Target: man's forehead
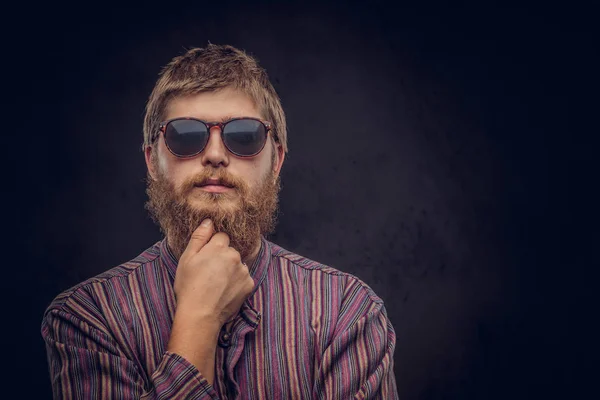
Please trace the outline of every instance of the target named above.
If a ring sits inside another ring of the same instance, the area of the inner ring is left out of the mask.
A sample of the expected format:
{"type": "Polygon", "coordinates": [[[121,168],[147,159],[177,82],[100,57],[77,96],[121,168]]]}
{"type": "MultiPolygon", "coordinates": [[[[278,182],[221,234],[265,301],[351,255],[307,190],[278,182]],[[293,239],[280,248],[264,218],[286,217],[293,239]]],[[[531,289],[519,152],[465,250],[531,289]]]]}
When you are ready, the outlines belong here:
{"type": "Polygon", "coordinates": [[[228,88],[217,91],[205,92],[181,96],[176,97],[170,100],[166,108],[166,119],[189,116],[213,122],[225,121],[233,118],[246,117],[254,117],[258,118],[262,117],[258,107],[250,96],[238,90],[228,88]]]}

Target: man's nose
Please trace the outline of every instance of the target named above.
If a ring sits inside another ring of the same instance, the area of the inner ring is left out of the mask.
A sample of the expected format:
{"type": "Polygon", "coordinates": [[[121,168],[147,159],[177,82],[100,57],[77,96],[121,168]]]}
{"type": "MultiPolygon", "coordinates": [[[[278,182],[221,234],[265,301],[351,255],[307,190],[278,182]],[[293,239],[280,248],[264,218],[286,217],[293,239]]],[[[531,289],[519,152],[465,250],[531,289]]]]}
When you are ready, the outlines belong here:
{"type": "Polygon", "coordinates": [[[201,155],[203,165],[211,164],[214,166],[222,165],[227,166],[229,162],[229,154],[222,140],[220,127],[216,126],[212,126],[209,132],[209,139],[207,144],[201,155]]]}

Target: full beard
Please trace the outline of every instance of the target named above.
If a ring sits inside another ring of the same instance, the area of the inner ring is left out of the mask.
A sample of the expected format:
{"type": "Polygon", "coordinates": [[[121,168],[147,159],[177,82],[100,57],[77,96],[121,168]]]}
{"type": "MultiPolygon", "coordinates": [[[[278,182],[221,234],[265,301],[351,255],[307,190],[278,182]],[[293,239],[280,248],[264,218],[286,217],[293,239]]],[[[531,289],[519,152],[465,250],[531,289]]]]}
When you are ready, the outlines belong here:
{"type": "Polygon", "coordinates": [[[275,228],[278,208],[278,196],[280,189],[280,178],[271,171],[258,187],[252,189],[242,180],[230,175],[222,169],[215,169],[189,178],[179,187],[175,187],[161,172],[155,181],[149,176],[147,180],[147,192],[149,199],[146,204],[146,208],[150,213],[152,218],[160,227],[167,240],[168,246],[177,260],[181,257],[193,233],[204,219],[208,218],[212,219],[214,232],[225,232],[229,237],[231,246],[239,252],[242,260],[247,262],[259,245],[261,235],[265,236],[273,232],[275,228]],[[226,185],[230,185],[234,188],[224,193],[206,192],[198,188],[199,183],[210,177],[221,179],[226,185]]]}

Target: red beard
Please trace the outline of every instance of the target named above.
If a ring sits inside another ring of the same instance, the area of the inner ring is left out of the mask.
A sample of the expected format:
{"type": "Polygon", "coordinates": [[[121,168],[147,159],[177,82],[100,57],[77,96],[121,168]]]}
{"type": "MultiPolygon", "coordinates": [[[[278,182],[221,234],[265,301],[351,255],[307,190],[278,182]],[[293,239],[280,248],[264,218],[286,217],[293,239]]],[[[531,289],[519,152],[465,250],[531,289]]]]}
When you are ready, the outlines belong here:
{"type": "Polygon", "coordinates": [[[280,177],[274,178],[272,170],[259,186],[251,190],[244,181],[228,174],[223,168],[210,170],[192,177],[177,188],[160,172],[156,180],[148,177],[147,193],[149,197],[146,207],[166,237],[170,249],[178,260],[186,247],[193,233],[204,219],[209,218],[213,221],[215,232],[224,232],[230,237],[230,246],[239,252],[243,261],[249,261],[249,258],[259,245],[261,235],[265,236],[273,232],[276,224],[276,216],[278,209],[278,196],[280,189],[280,177]],[[225,184],[234,188],[224,193],[212,193],[203,191],[197,187],[207,178],[218,178],[225,184]]]}

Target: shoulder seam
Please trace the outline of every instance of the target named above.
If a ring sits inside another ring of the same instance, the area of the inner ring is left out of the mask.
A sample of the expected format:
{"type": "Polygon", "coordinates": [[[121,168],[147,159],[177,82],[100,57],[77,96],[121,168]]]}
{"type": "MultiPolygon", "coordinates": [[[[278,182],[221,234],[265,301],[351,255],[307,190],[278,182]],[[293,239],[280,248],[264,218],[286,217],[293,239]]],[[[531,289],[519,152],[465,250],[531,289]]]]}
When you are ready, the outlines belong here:
{"type": "Polygon", "coordinates": [[[323,264],[305,257],[301,256],[303,258],[311,261],[326,268],[308,268],[294,260],[289,257],[292,253],[286,251],[272,256],[277,257],[283,258],[300,268],[304,270],[317,270],[323,273],[330,275],[339,276],[343,276],[352,280],[359,284],[366,292],[371,301],[380,305],[383,305],[383,300],[374,292],[372,288],[358,277],[352,274],[338,270],[332,267],[323,264]]]}
{"type": "MultiPolygon", "coordinates": [[[[338,270],[320,263],[313,260],[310,260],[319,265],[327,268],[311,268],[304,265],[299,264],[296,260],[291,259],[289,256],[291,254],[276,254],[275,257],[285,258],[287,260],[291,263],[305,270],[317,270],[324,273],[331,275],[340,276],[352,276],[351,274],[338,270]]],[[[302,257],[308,260],[308,258],[302,257]]]]}

